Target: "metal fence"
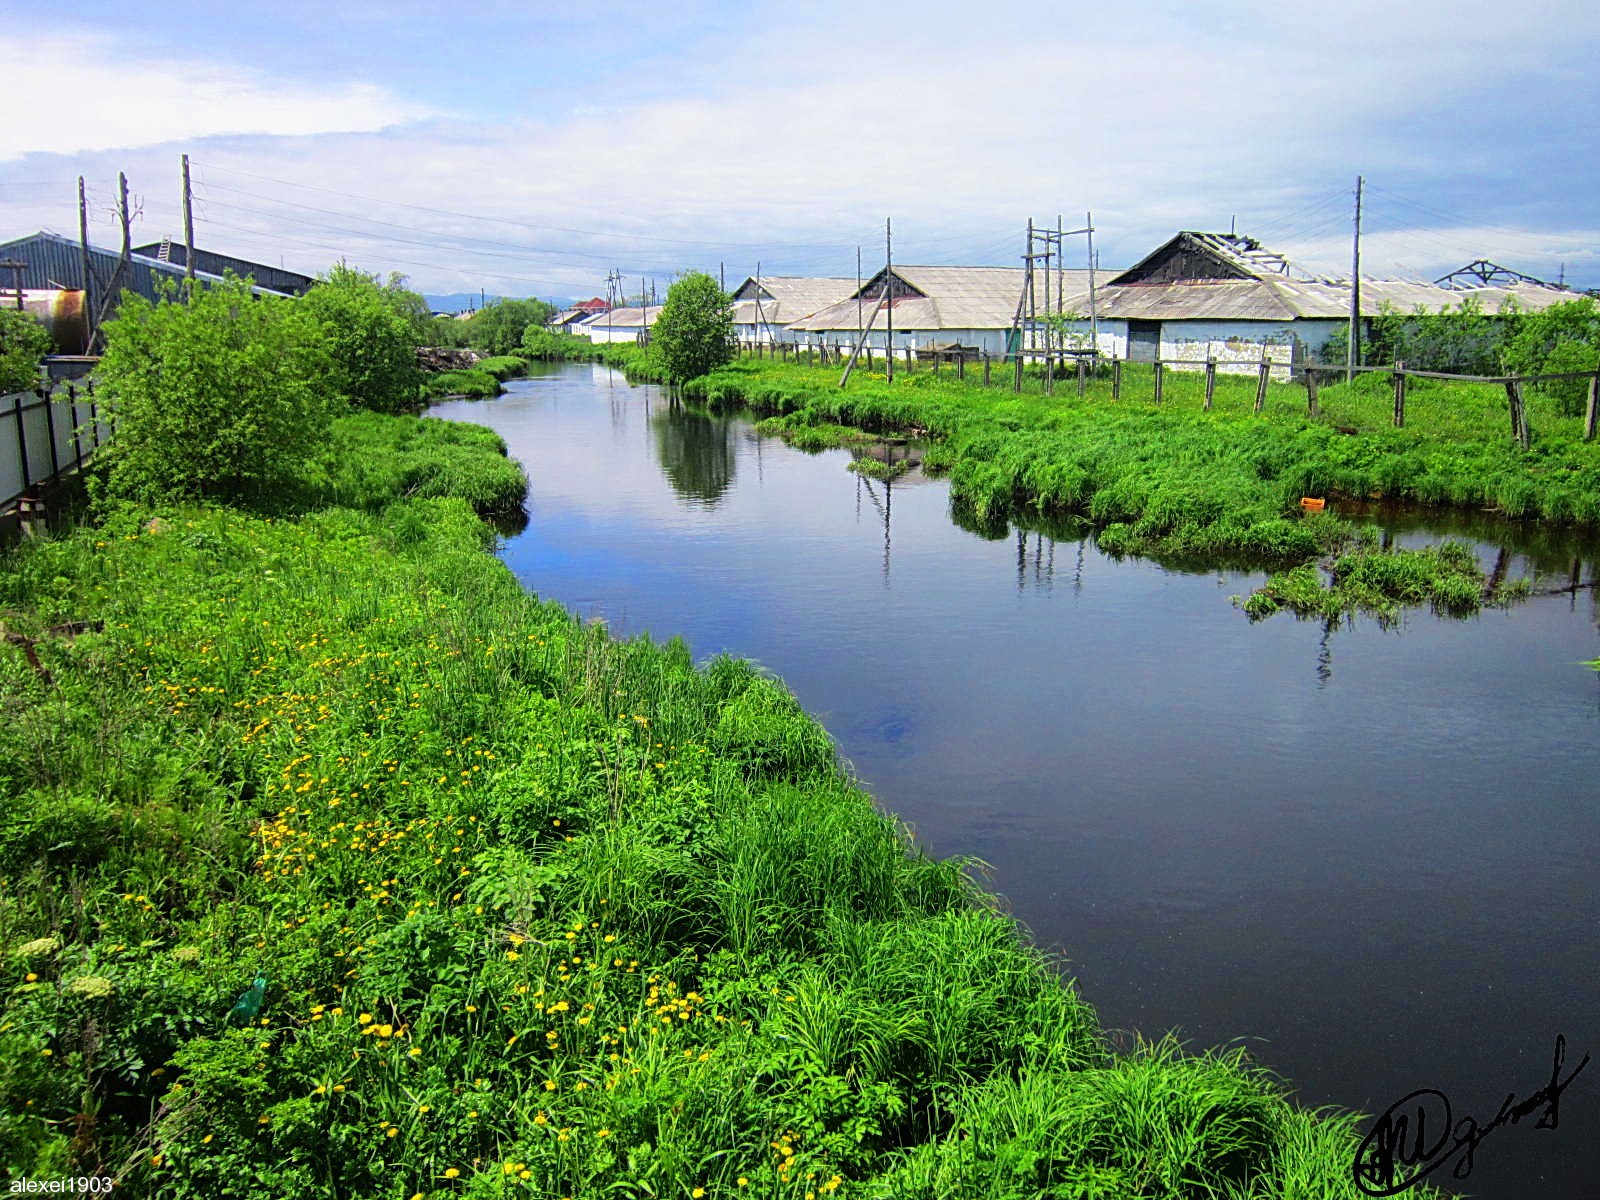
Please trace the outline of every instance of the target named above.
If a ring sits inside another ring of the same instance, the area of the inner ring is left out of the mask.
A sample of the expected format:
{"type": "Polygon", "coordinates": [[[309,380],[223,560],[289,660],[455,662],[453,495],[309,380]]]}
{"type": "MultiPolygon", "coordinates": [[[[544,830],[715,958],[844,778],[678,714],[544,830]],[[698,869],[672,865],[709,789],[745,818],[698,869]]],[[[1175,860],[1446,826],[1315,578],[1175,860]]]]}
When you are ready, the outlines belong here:
{"type": "Polygon", "coordinates": [[[46,387],[0,396],[0,511],[7,511],[32,490],[53,483],[79,469],[110,436],[110,424],[103,419],[94,398],[92,383],[81,385],[72,383],[50,389],[46,387]]]}

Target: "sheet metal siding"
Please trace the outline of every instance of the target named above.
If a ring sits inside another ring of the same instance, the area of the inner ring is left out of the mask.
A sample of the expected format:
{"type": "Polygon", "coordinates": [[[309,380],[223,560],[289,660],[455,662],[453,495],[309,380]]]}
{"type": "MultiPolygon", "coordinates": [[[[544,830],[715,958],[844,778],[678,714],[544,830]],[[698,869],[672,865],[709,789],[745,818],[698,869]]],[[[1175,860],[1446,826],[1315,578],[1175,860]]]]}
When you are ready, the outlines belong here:
{"type": "MultiPolygon", "coordinates": [[[[312,278],[296,272],[202,249],[196,247],[196,271],[220,276],[229,270],[242,277],[251,277],[256,284],[274,291],[295,295],[304,295],[316,281],[312,278]]],[[[186,259],[186,248],[181,242],[170,245],[169,261],[182,269],[186,259]]],[[[132,253],[147,258],[157,258],[162,244],[158,242],[132,248],[132,253]]]]}
{"type": "MultiPolygon", "coordinates": [[[[23,288],[48,289],[52,288],[83,289],[80,244],[61,236],[42,233],[0,245],[0,259],[10,258],[27,264],[23,274],[23,288]]],[[[184,277],[184,268],[133,255],[118,281],[117,292],[127,289],[153,302],[159,298],[157,280],[181,282],[184,277]]],[[[120,254],[90,245],[91,268],[96,277],[91,286],[94,308],[99,311],[103,298],[98,290],[109,284],[116,271],[120,254]]],[[[218,282],[218,277],[201,271],[197,276],[208,282],[218,282]]],[[[258,284],[255,289],[259,294],[280,294],[258,284]]],[[[10,273],[6,272],[5,284],[10,282],[10,273]]]]}

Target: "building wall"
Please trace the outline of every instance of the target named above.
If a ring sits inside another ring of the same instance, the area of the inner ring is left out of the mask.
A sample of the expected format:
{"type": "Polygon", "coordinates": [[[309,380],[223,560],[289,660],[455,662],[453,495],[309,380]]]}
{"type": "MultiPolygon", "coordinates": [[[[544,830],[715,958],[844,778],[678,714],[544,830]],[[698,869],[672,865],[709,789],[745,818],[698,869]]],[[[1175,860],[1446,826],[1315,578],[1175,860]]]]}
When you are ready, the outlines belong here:
{"type": "Polygon", "coordinates": [[[573,331],[577,336],[587,336],[592,343],[630,342],[637,342],[644,330],[639,326],[628,324],[617,324],[608,327],[602,319],[598,324],[579,327],[573,331]]]}

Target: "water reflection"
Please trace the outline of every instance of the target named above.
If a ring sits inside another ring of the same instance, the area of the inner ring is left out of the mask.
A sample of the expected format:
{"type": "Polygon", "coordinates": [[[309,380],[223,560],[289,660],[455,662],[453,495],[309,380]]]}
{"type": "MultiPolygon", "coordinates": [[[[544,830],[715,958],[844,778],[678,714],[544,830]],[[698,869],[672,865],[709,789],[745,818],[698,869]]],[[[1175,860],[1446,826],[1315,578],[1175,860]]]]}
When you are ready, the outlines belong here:
{"type": "Polygon", "coordinates": [[[654,435],[656,456],[666,477],[679,497],[695,505],[711,508],[717,505],[735,480],[737,458],[733,426],[728,420],[713,417],[675,402],[655,406],[650,416],[650,425],[654,435]]]}

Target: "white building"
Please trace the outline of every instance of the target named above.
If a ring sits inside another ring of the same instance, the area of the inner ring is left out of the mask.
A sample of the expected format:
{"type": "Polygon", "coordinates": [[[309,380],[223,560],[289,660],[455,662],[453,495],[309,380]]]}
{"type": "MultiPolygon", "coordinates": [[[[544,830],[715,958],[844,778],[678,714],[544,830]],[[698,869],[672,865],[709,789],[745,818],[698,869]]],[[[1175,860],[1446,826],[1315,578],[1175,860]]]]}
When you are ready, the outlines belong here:
{"type": "Polygon", "coordinates": [[[593,343],[612,342],[641,342],[647,340],[648,331],[658,318],[663,306],[652,305],[644,307],[619,307],[597,314],[570,327],[574,335],[587,338],[593,343]]]}

